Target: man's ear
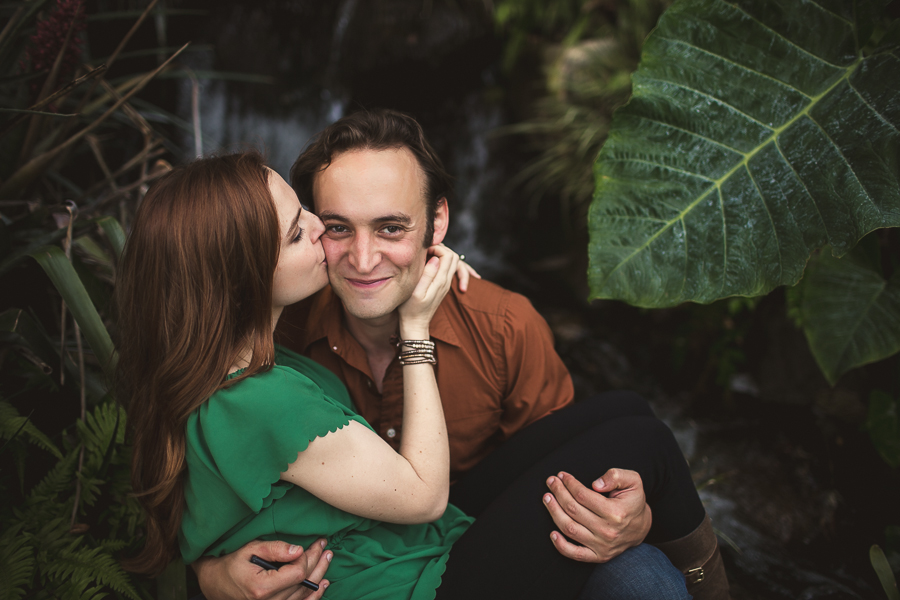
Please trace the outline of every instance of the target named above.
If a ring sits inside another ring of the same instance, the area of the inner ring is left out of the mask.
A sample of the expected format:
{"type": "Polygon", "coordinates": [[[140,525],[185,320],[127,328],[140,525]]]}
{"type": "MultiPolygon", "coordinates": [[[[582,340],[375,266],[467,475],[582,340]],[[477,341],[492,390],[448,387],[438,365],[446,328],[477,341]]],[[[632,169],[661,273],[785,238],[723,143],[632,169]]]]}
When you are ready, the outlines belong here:
{"type": "Polygon", "coordinates": [[[448,203],[446,198],[440,198],[435,211],[434,226],[434,232],[432,241],[432,245],[436,245],[441,243],[446,235],[449,224],[449,212],[448,203]]]}

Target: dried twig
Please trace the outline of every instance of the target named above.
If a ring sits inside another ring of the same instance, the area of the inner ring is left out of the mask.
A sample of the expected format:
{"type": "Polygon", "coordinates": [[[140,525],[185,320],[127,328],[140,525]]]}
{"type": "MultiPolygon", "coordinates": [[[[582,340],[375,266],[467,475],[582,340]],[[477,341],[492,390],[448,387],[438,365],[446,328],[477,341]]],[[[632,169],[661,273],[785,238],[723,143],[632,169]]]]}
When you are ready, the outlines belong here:
{"type": "Polygon", "coordinates": [[[74,145],[103,122],[131,97],[139,91],[158,74],[167,68],[178,55],[186,49],[189,44],[185,44],[162,65],[142,78],[131,90],[103,114],[86,127],[56,147],[34,158],[18,170],[0,186],[0,198],[7,198],[18,193],[39,175],[54,160],[74,145]]]}
{"type": "Polygon", "coordinates": [[[19,7],[7,23],[0,34],[0,46],[15,26],[18,22],[25,10],[25,6],[19,7]]]}
{"type": "Polygon", "coordinates": [[[134,190],[146,185],[164,175],[166,171],[151,170],[150,173],[142,177],[138,180],[126,186],[120,188],[108,196],[103,198],[89,208],[95,210],[104,204],[119,197],[126,196],[134,190]]]}
{"type": "MultiPolygon", "coordinates": [[[[73,320],[78,360],[80,384],[80,417],[83,423],[86,418],[86,389],[83,347],[80,328],[77,322],[73,320]]],[[[77,204],[67,200],[66,207],[69,217],[66,237],[64,241],[64,250],[67,259],[71,262],[72,234],[73,226],[78,214],[77,204]]],[[[85,447],[82,443],[79,455],[79,463],[76,478],[76,488],[70,524],[70,530],[74,527],[82,489],[80,476],[83,470],[85,447]]],[[[65,353],[65,338],[63,337],[61,345],[63,351],[61,355],[64,361],[65,353]]],[[[62,302],[64,312],[66,308],[65,301],[62,302]]],[[[60,368],[62,374],[64,367],[64,362],[60,368]]]]}
{"type": "MultiPolygon", "coordinates": [[[[39,102],[44,98],[50,95],[50,91],[55,85],[62,63],[63,58],[68,50],[72,35],[77,21],[73,20],[70,24],[64,41],[60,50],[56,57],[53,65],[39,93],[37,98],[39,102]]],[[[25,163],[31,155],[35,145],[40,128],[44,121],[44,117],[37,115],[32,115],[31,121],[24,141],[19,158],[20,165],[25,163]]]]}
{"type": "Polygon", "coordinates": [[[196,76],[192,70],[185,68],[191,81],[191,96],[192,118],[194,138],[195,156],[198,158],[203,155],[203,145],[202,132],[200,119],[199,96],[200,98],[199,82],[196,76]]]}
{"type": "Polygon", "coordinates": [[[102,155],[98,139],[95,135],[91,134],[85,138],[88,143],[97,162],[104,174],[106,180],[114,191],[118,189],[112,174],[102,155]]]}
{"type": "MultiPolygon", "coordinates": [[[[66,94],[76,87],[89,80],[106,71],[106,65],[102,65],[82,76],[72,81],[65,86],[44,99],[29,107],[28,111],[37,111],[66,94]]],[[[3,137],[16,126],[29,116],[26,114],[22,114],[9,122],[0,132],[0,138],[3,137]]],[[[77,116],[77,112],[72,116],[77,116]]]]}
{"type": "MultiPolygon", "coordinates": [[[[158,0],[152,0],[141,15],[126,34],[106,62],[107,68],[110,68],[133,35],[146,18],[155,5],[157,4],[158,0]]],[[[93,94],[98,83],[96,81],[86,93],[79,104],[76,112],[81,112],[84,107],[93,94]]]]}
{"type": "MultiPolygon", "coordinates": [[[[140,164],[142,168],[142,175],[139,177],[143,180],[146,176],[143,171],[147,162],[166,153],[166,149],[157,149],[162,140],[156,139],[150,146],[146,147],[115,172],[108,178],[93,185],[85,191],[80,200],[90,196],[97,191],[109,185],[111,180],[119,177],[140,164]]],[[[91,212],[97,209],[108,201],[112,197],[106,197],[86,206],[86,210],[91,212]]],[[[116,187],[115,192],[121,191],[121,188],[116,187]]]]}

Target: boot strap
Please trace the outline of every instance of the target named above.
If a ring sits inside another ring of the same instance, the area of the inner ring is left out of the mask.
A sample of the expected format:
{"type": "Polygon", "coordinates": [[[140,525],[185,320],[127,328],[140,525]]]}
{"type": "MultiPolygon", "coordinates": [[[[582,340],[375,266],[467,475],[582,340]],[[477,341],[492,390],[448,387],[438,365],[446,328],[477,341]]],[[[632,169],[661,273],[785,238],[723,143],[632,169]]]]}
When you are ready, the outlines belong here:
{"type": "Polygon", "coordinates": [[[713,551],[702,564],[701,566],[690,569],[684,572],[685,580],[688,585],[695,585],[701,583],[705,578],[705,571],[704,567],[707,567],[714,558],[718,549],[718,544],[713,550],[713,551]]]}
{"type": "Polygon", "coordinates": [[[695,585],[700,583],[704,580],[705,576],[705,572],[702,566],[688,570],[684,575],[687,584],[691,585],[695,585]]]}

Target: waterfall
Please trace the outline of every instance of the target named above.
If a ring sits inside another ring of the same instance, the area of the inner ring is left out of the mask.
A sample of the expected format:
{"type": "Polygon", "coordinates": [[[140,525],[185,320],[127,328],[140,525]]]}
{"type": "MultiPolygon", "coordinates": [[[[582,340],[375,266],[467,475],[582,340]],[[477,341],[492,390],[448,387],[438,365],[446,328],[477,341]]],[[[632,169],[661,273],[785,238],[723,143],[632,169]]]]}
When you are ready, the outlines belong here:
{"type": "MultiPolygon", "coordinates": [[[[311,78],[301,81],[290,94],[292,100],[289,106],[280,106],[276,109],[249,105],[230,92],[227,81],[206,79],[199,82],[199,109],[202,126],[203,153],[235,150],[252,146],[264,151],[272,168],[287,179],[292,164],[311,136],[344,115],[348,97],[340,80],[340,63],[344,39],[357,5],[357,0],[343,0],[338,10],[331,41],[329,60],[323,79],[317,82],[311,78]]],[[[182,137],[182,148],[194,148],[195,136],[190,127],[192,120],[191,100],[193,91],[191,81],[186,79],[179,87],[178,102],[178,116],[188,125],[182,137]]],[[[185,54],[184,64],[195,71],[208,71],[214,68],[215,60],[214,49],[185,54]]],[[[244,15],[237,11],[231,16],[235,28],[244,15]]]]}

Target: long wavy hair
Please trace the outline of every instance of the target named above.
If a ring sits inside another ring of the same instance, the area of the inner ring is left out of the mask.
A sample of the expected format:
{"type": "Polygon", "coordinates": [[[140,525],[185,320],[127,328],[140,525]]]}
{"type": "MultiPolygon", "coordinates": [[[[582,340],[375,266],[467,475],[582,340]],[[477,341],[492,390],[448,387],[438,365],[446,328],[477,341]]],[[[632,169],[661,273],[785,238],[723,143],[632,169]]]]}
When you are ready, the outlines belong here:
{"type": "Polygon", "coordinates": [[[132,485],[146,512],[146,543],[139,556],[123,561],[127,569],[157,575],[178,553],[177,537],[183,510],[183,484],[185,469],[185,426],[189,415],[219,389],[270,368],[274,363],[271,310],[274,274],[279,254],[279,226],[275,204],[268,186],[268,171],[260,154],[252,152],[202,159],[173,170],[152,186],[139,207],[121,260],[115,294],[118,351],[117,394],[126,405],[133,444],[132,485]],[[229,370],[246,348],[253,350],[250,365],[240,376],[226,381],[229,370]]]}

